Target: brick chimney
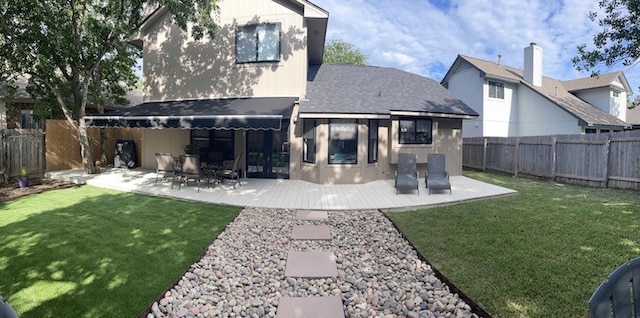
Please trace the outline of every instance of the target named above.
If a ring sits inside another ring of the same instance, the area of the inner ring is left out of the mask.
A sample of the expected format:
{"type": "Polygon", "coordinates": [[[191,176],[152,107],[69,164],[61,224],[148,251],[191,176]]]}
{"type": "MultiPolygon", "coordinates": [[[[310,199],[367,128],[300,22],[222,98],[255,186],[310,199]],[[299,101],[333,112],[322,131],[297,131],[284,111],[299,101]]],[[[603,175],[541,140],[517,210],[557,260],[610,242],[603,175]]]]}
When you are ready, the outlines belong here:
{"type": "Polygon", "coordinates": [[[529,46],[524,48],[524,79],[529,83],[535,86],[540,87],[542,86],[542,48],[538,46],[532,42],[529,46]]]}

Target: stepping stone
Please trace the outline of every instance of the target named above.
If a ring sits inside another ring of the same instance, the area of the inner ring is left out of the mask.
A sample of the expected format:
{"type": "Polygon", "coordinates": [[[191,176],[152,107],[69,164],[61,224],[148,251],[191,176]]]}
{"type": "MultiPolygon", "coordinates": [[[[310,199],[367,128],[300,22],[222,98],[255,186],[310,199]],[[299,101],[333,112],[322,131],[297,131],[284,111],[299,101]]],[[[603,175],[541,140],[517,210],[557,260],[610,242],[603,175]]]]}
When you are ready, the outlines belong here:
{"type": "Polygon", "coordinates": [[[333,252],[329,251],[319,251],[303,252],[289,251],[287,258],[285,270],[285,276],[288,277],[313,278],[332,277],[337,277],[338,273],[337,272],[336,258],[333,252]]]}
{"type": "Polygon", "coordinates": [[[326,220],[328,219],[328,215],[326,211],[304,210],[297,210],[296,213],[296,219],[301,220],[326,220]]]}
{"type": "Polygon", "coordinates": [[[292,233],[291,238],[295,240],[331,240],[330,225],[294,225],[292,233]]]}
{"type": "Polygon", "coordinates": [[[279,303],[277,308],[276,317],[285,318],[323,318],[327,317],[338,318],[345,318],[341,298],[337,296],[329,296],[327,297],[284,297],[279,300],[279,303]]]}

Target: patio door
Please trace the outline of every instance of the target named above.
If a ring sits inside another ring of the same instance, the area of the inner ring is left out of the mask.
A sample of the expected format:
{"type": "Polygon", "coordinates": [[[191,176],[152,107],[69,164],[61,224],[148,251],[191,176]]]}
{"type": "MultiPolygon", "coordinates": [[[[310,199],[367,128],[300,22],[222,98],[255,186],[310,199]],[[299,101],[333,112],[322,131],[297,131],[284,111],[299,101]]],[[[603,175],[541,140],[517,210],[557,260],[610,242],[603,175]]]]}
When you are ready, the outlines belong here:
{"type": "Polygon", "coordinates": [[[289,179],[289,153],[288,130],[288,122],[282,122],[282,130],[276,131],[269,130],[265,131],[247,131],[247,177],[254,178],[274,178],[289,179]]]}

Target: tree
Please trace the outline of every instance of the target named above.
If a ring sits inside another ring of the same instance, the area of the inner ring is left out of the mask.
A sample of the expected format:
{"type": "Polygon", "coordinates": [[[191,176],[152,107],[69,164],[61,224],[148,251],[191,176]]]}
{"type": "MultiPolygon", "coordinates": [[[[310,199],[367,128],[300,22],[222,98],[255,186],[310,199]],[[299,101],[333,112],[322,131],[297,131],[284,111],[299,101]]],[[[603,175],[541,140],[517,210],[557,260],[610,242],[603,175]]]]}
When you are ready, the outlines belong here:
{"type": "Polygon", "coordinates": [[[217,12],[216,0],[76,0],[3,0],[0,4],[0,81],[10,87],[9,92],[15,91],[15,81],[18,76],[28,77],[27,91],[35,102],[35,107],[58,108],[66,119],[78,133],[84,168],[87,173],[95,173],[84,117],[88,100],[97,105],[103,105],[107,99],[122,105],[129,104],[125,97],[126,92],[135,86],[137,80],[133,67],[142,53],[127,41],[138,31],[145,17],[143,9],[148,5],[165,6],[171,12],[174,22],[185,31],[190,24],[191,34],[195,39],[214,35],[217,27],[211,14],[217,12]]]}
{"type": "Polygon", "coordinates": [[[324,57],[324,63],[331,64],[356,65],[366,65],[368,57],[362,53],[356,48],[351,44],[345,41],[338,39],[333,39],[325,46],[324,57]]]}
{"type": "MultiPolygon", "coordinates": [[[[598,21],[598,25],[604,29],[596,34],[593,38],[594,49],[588,50],[586,43],[578,46],[578,56],[574,57],[572,61],[577,70],[582,71],[594,70],[598,65],[604,64],[607,68],[621,63],[625,66],[632,66],[638,63],[640,56],[640,6],[637,0],[601,0],[598,5],[603,9],[604,17],[598,19],[598,12],[590,12],[589,16],[592,21],[598,21]]],[[[595,70],[594,74],[599,73],[595,70]]]]}

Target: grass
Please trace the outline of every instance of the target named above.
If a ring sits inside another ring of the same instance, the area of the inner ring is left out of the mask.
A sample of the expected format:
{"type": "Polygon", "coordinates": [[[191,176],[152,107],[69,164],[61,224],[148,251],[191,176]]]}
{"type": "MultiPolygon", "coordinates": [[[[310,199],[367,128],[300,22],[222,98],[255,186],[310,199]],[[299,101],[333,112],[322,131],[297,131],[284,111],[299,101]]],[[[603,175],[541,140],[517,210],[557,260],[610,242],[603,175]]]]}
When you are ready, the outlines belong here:
{"type": "Polygon", "coordinates": [[[237,214],[240,208],[173,200],[83,186],[78,188],[51,191],[0,204],[0,293],[22,318],[36,317],[135,317],[186,270],[237,214]]]}
{"type": "Polygon", "coordinates": [[[640,191],[587,188],[469,171],[466,176],[517,190],[518,195],[404,213],[387,214],[415,246],[418,251],[458,287],[494,317],[583,317],[588,315],[587,301],[598,286],[614,269],[631,259],[640,256],[640,191]]]}

